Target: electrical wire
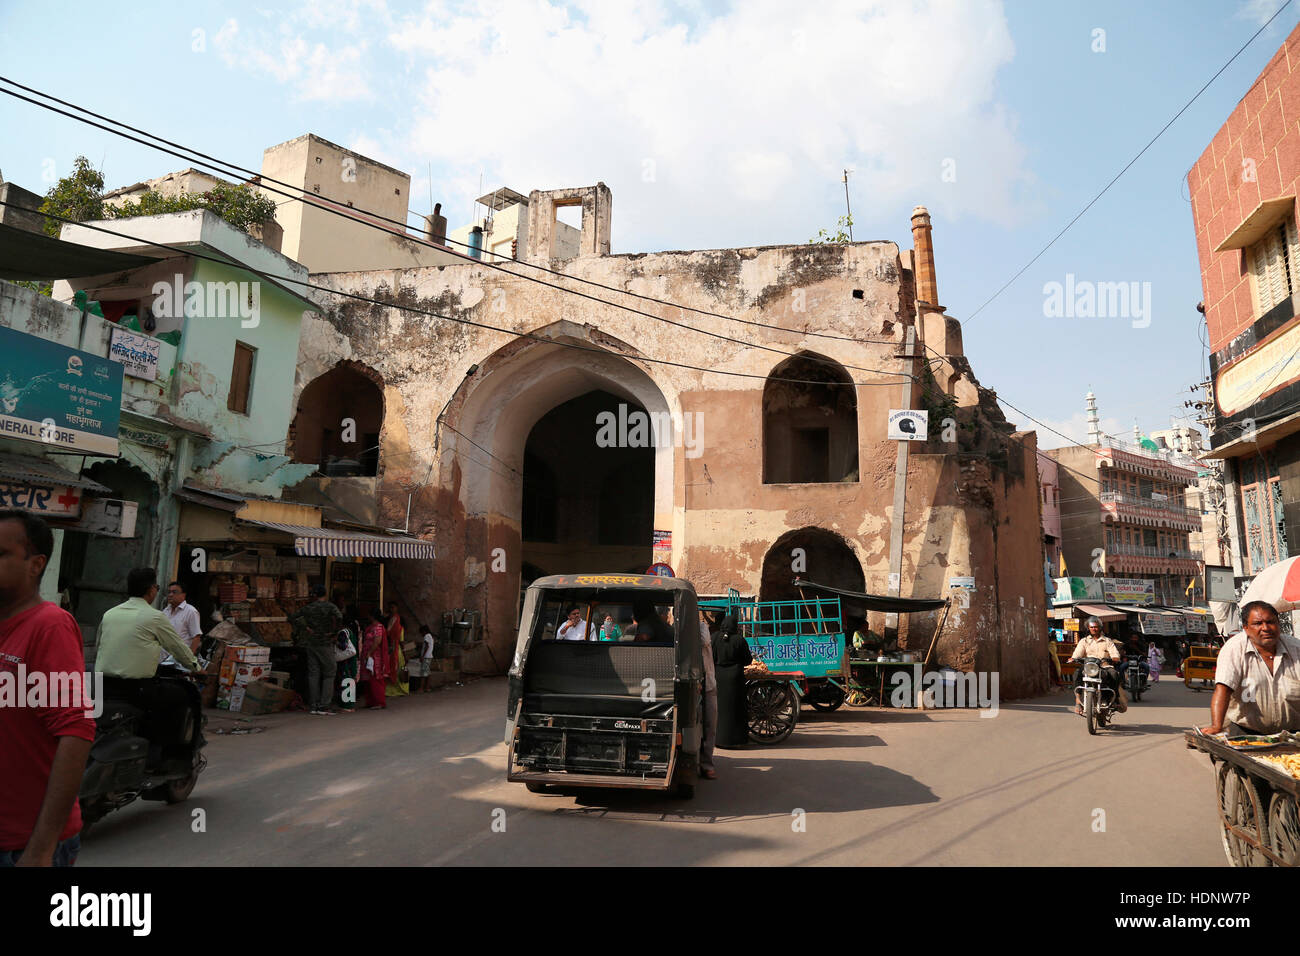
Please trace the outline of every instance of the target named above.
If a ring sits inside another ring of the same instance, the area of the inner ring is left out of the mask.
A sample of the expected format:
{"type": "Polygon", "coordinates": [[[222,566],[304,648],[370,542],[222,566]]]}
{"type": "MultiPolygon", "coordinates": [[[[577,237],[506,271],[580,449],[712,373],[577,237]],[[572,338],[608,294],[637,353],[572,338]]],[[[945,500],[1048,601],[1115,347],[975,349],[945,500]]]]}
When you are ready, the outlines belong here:
{"type": "MultiPolygon", "coordinates": [[[[740,345],[790,357],[798,357],[814,363],[883,375],[907,377],[902,373],[851,365],[805,352],[794,352],[743,340],[680,322],[620,303],[613,302],[531,276],[512,271],[497,264],[470,256],[406,233],[406,224],[400,224],[403,230],[400,236],[403,240],[449,254],[473,264],[486,267],[531,282],[611,307],[619,309],[686,330],[740,345]]],[[[249,172],[245,168],[217,160],[206,162],[195,160],[192,156],[159,146],[146,140],[92,121],[6,89],[0,89],[2,93],[93,127],[196,164],[216,169],[226,175],[231,175],[226,168],[249,172]]],[[[377,229],[391,235],[395,233],[379,224],[357,216],[355,208],[341,204],[336,200],[322,198],[335,206],[327,206],[296,194],[301,191],[277,180],[258,175],[259,186],[266,191],[285,196],[290,200],[295,200],[310,204],[325,211],[365,226],[377,229]],[[296,190],[292,194],[265,185],[269,180],[296,190]]],[[[130,129],[134,128],[83,108],[38,91],[31,90],[39,95],[58,102],[64,103],[79,111],[105,119],[109,122],[130,129]]],[[[7,78],[0,76],[0,80],[28,91],[32,89],[7,78]]],[[[678,304],[664,303],[660,300],[651,299],[681,310],[699,311],[678,304]]],[[[600,286],[623,294],[641,297],[636,294],[606,286],[600,286]]],[[[374,218],[390,222],[397,222],[382,216],[366,213],[374,218]]],[[[752,323],[766,329],[774,328],[760,323],[752,323]]],[[[843,385],[848,383],[834,382],[825,384],[843,385]]],[[[190,150],[195,155],[206,156],[196,151],[190,150]]],[[[168,142],[159,137],[151,137],[163,142],[168,142]]],[[[789,332],[804,333],[793,330],[780,329],[789,332]]],[[[889,340],[887,344],[897,344],[889,340]]],[[[723,318],[732,318],[727,316],[719,316],[723,318]]]]}
{"type": "MultiPolygon", "coordinates": [[[[395,310],[505,334],[515,338],[523,338],[562,348],[604,356],[615,355],[628,361],[637,361],[685,369],[701,373],[795,384],[824,386],[831,383],[824,380],[793,379],[758,373],[748,373],[696,366],[687,363],[654,358],[641,354],[625,356],[597,347],[551,339],[544,336],[417,308],[327,287],[306,280],[280,275],[271,275],[247,265],[240,265],[243,271],[276,284],[285,283],[300,286],[323,293],[395,310]]],[[[180,255],[229,266],[228,260],[85,222],[80,222],[44,212],[46,218],[174,252],[180,255]]],[[[862,383],[851,380],[849,384],[856,386],[885,385],[896,388],[897,383],[870,382],[862,383]]],[[[0,206],[17,205],[0,199],[0,206]]],[[[885,373],[913,378],[905,373],[885,373]]]]}
{"type": "Polygon", "coordinates": [[[1197,92],[1113,178],[1031,259],[965,320],[966,326],[1022,275],[1064,235],[1163,135],[1196,101],[1209,87],[1268,27],[1293,0],[1285,0],[1281,7],[1260,28],[1197,92]]]}

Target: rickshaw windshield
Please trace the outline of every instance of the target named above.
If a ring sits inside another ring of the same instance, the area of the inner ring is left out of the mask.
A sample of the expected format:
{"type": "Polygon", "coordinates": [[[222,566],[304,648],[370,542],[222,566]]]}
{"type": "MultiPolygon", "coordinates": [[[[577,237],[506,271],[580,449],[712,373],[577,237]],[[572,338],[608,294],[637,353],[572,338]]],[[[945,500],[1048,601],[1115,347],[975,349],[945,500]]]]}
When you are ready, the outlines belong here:
{"type": "Polygon", "coordinates": [[[534,641],[576,641],[662,645],[674,645],[673,612],[673,596],[671,592],[598,590],[588,589],[549,590],[539,605],[531,636],[534,641]]]}

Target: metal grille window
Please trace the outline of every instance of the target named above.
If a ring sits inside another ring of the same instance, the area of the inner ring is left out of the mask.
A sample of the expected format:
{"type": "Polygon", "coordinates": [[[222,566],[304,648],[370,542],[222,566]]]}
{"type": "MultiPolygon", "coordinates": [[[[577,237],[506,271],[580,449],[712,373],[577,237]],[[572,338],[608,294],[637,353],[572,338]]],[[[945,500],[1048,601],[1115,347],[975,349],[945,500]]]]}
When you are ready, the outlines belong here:
{"type": "Polygon", "coordinates": [[[1269,231],[1247,250],[1247,260],[1253,279],[1252,283],[1255,294],[1256,315],[1262,315],[1293,295],[1300,283],[1297,269],[1300,265],[1300,242],[1297,238],[1296,224],[1291,217],[1269,231]]]}
{"type": "Polygon", "coordinates": [[[1241,483],[1242,512],[1246,535],[1245,548],[1249,562],[1248,573],[1254,574],[1288,556],[1285,524],[1279,477],[1275,458],[1271,450],[1258,456],[1242,458],[1239,463],[1241,483]]]}

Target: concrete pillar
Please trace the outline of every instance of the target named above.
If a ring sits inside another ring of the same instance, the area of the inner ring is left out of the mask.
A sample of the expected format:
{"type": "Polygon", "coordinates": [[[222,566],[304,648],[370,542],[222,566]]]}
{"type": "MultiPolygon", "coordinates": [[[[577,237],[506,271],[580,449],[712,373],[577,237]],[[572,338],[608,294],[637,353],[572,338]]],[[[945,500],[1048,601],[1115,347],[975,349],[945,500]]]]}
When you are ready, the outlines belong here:
{"type": "Polygon", "coordinates": [[[937,285],[932,238],[932,231],[930,215],[924,206],[916,206],[911,217],[913,238],[916,296],[919,301],[938,307],[937,285]]]}

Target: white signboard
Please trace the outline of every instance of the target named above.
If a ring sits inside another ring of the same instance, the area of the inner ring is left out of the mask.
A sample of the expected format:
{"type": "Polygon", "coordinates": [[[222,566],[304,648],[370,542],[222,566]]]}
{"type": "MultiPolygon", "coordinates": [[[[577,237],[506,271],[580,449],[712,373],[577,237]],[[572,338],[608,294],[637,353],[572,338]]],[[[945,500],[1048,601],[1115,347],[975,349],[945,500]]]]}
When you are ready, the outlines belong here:
{"type": "Polygon", "coordinates": [[[111,332],[109,358],[123,365],[125,374],[150,381],[156,380],[161,341],[148,336],[137,334],[121,327],[114,327],[111,332]]]}
{"type": "Polygon", "coordinates": [[[956,576],[949,579],[949,588],[954,589],[975,590],[975,580],[973,576],[956,576]]]}
{"type": "Polygon", "coordinates": [[[924,410],[891,410],[889,412],[888,438],[892,440],[903,440],[926,441],[928,436],[928,412],[924,410]]]}
{"type": "Polygon", "coordinates": [[[1206,565],[1205,570],[1205,579],[1206,597],[1208,601],[1227,603],[1235,603],[1237,599],[1233,570],[1230,566],[1220,566],[1206,565]]]}
{"type": "Polygon", "coordinates": [[[81,491],[70,487],[37,485],[25,482],[0,481],[0,508],[21,510],[49,518],[75,518],[80,515],[82,499],[81,491]]]}

